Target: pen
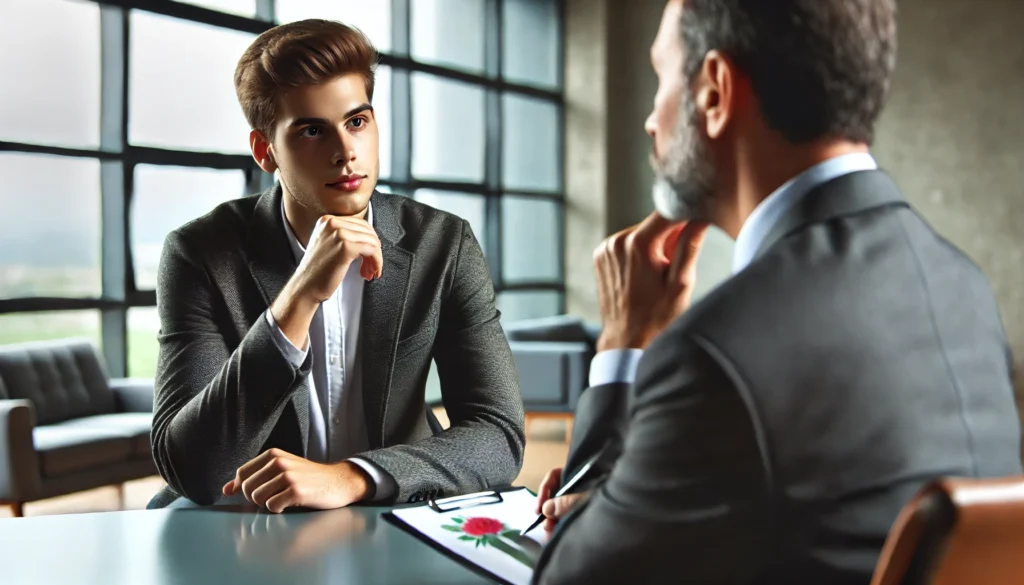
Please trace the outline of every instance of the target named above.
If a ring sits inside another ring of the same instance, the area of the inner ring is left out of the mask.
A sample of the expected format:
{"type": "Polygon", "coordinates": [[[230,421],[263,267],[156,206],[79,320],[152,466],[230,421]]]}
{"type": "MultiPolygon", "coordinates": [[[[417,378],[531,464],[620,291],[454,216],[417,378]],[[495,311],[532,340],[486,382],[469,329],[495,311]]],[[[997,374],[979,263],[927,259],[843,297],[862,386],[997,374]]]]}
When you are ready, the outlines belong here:
{"type": "MultiPolygon", "coordinates": [[[[602,449],[585,464],[569,481],[564,484],[552,498],[563,496],[578,483],[597,461],[606,449],[602,449]]],[[[542,512],[532,524],[521,532],[519,536],[524,536],[530,531],[539,525],[546,518],[542,512]]]]}

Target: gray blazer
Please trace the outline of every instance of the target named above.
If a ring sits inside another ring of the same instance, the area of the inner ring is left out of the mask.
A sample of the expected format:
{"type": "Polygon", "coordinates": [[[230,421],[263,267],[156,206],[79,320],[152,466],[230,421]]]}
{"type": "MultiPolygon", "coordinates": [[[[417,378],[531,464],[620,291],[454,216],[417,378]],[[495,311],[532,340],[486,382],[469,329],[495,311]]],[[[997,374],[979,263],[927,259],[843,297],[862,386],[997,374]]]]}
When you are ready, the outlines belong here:
{"type": "Polygon", "coordinates": [[[902,506],[929,479],[945,475],[979,477],[1021,474],[1019,421],[1013,395],[1010,353],[993,294],[982,272],[911,209],[885,172],[865,170],[822,184],[782,217],[764,241],[754,262],[688,310],[648,346],[632,386],[617,384],[588,388],[579,403],[567,475],[609,440],[615,454],[603,467],[607,474],[589,501],[561,522],[534,575],[538,583],[659,583],[868,584],[887,533],[902,506]]]}
{"type": "MultiPolygon", "coordinates": [[[[384,263],[382,278],[364,284],[361,340],[363,401],[371,451],[359,454],[391,475],[398,486],[393,502],[413,502],[511,484],[521,468],[524,446],[524,412],[514,362],[495,307],[495,295],[486,260],[466,221],[406,198],[375,192],[372,197],[374,227],[380,238],[384,263]],[[435,359],[451,427],[436,436],[431,430],[424,395],[431,359],[435,359]]],[[[157,298],[161,327],[151,443],[156,465],[172,491],[157,495],[150,507],[158,507],[181,495],[201,505],[215,502],[240,465],[272,447],[304,456],[308,433],[308,375],[312,366],[312,351],[298,370],[291,365],[275,344],[264,313],[297,268],[280,214],[281,188],[276,186],[259,195],[231,201],[168,234],[160,263],[157,298]]]]}

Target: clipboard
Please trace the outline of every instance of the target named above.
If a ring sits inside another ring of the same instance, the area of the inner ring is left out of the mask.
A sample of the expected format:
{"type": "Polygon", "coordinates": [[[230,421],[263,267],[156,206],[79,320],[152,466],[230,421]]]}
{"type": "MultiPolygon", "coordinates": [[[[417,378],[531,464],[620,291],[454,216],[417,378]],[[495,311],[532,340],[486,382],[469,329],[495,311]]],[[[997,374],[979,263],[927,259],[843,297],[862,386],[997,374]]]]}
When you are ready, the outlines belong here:
{"type": "Polygon", "coordinates": [[[528,585],[532,579],[533,569],[549,536],[543,530],[537,530],[524,537],[518,533],[533,521],[535,515],[536,495],[525,487],[506,490],[481,492],[439,499],[429,499],[423,504],[397,508],[383,514],[384,519],[461,565],[485,577],[506,585],[528,585]]]}

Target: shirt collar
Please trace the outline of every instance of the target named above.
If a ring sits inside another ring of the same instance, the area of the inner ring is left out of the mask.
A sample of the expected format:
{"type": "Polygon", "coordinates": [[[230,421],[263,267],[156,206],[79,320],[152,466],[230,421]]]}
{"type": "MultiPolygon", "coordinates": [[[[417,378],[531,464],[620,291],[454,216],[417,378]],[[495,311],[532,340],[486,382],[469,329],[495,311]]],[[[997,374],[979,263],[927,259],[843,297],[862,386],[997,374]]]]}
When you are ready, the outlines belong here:
{"type": "MultiPolygon", "coordinates": [[[[300,262],[305,253],[305,249],[301,246],[286,217],[284,203],[284,198],[282,195],[280,211],[289,244],[296,262],[300,262]]],[[[366,221],[373,227],[372,205],[368,202],[367,208],[366,221]]]]}
{"type": "Polygon", "coordinates": [[[737,273],[747,267],[754,258],[761,243],[780,217],[805,195],[816,187],[828,181],[853,172],[877,169],[877,163],[869,153],[852,153],[835,157],[814,165],[786,182],[756,206],[754,210],[742,226],[736,240],[733,257],[733,274],[737,273]]]}

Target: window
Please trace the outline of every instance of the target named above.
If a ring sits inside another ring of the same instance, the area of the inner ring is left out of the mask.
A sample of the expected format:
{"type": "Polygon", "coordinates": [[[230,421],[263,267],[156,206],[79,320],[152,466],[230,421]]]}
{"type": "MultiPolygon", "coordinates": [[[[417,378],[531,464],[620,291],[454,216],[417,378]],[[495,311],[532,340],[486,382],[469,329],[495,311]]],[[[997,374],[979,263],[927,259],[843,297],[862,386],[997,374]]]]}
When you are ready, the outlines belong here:
{"type": "Polygon", "coordinates": [[[6,0],[0,8],[0,34],[5,50],[0,51],[0,124],[0,140],[26,143],[91,148],[99,147],[100,129],[100,10],[97,4],[60,0],[6,0]],[[37,42],[41,27],[45,32],[46,42],[37,42]]]}
{"type": "Polygon", "coordinates": [[[248,136],[250,129],[239,106],[233,83],[233,74],[240,56],[256,36],[135,10],[131,13],[131,29],[129,85],[129,143],[136,145],[209,152],[249,153],[248,136]]]}
{"type": "Polygon", "coordinates": [[[99,297],[101,293],[100,188],[100,163],[96,159],[0,152],[0,180],[5,185],[0,192],[0,276],[0,298],[47,297],[99,297]]]}
{"type": "MultiPolygon", "coordinates": [[[[169,232],[232,199],[260,191],[273,181],[253,162],[248,143],[249,128],[237,100],[232,78],[239,58],[257,35],[275,25],[308,18],[340,20],[361,29],[380,51],[373,102],[379,131],[380,189],[444,210],[466,220],[485,253],[504,321],[558,314],[564,310],[563,237],[563,179],[562,0],[116,0],[1,0],[0,33],[10,47],[35,46],[31,60],[14,50],[0,56],[0,185],[0,343],[81,336],[104,345],[109,374],[151,377],[156,369],[159,324],[156,291],[162,246],[169,232]],[[34,40],[44,30],[50,39],[41,46],[34,40]]],[[[438,398],[436,374],[430,377],[430,398],[438,398]]]]}
{"type": "Polygon", "coordinates": [[[160,326],[159,317],[155,308],[151,307],[138,307],[129,309],[127,313],[127,351],[128,355],[127,370],[127,376],[137,378],[151,378],[155,376],[159,345],[157,339],[160,326]]]}
{"type": "Polygon", "coordinates": [[[220,203],[243,196],[245,192],[245,177],[241,171],[144,165],[139,165],[135,168],[134,193],[131,212],[131,248],[135,278],[135,287],[139,290],[155,289],[157,282],[156,277],[163,243],[169,232],[186,223],[209,212],[220,203]]]}
{"type": "Polygon", "coordinates": [[[466,83],[441,79],[426,74],[414,73],[412,77],[412,132],[413,138],[412,161],[412,172],[415,177],[428,180],[479,182],[484,181],[485,153],[485,92],[483,88],[466,83]]]}
{"type": "Polygon", "coordinates": [[[92,342],[97,348],[101,348],[100,333],[100,318],[99,311],[58,311],[0,314],[0,345],[26,342],[76,338],[86,339],[92,342]]]}

